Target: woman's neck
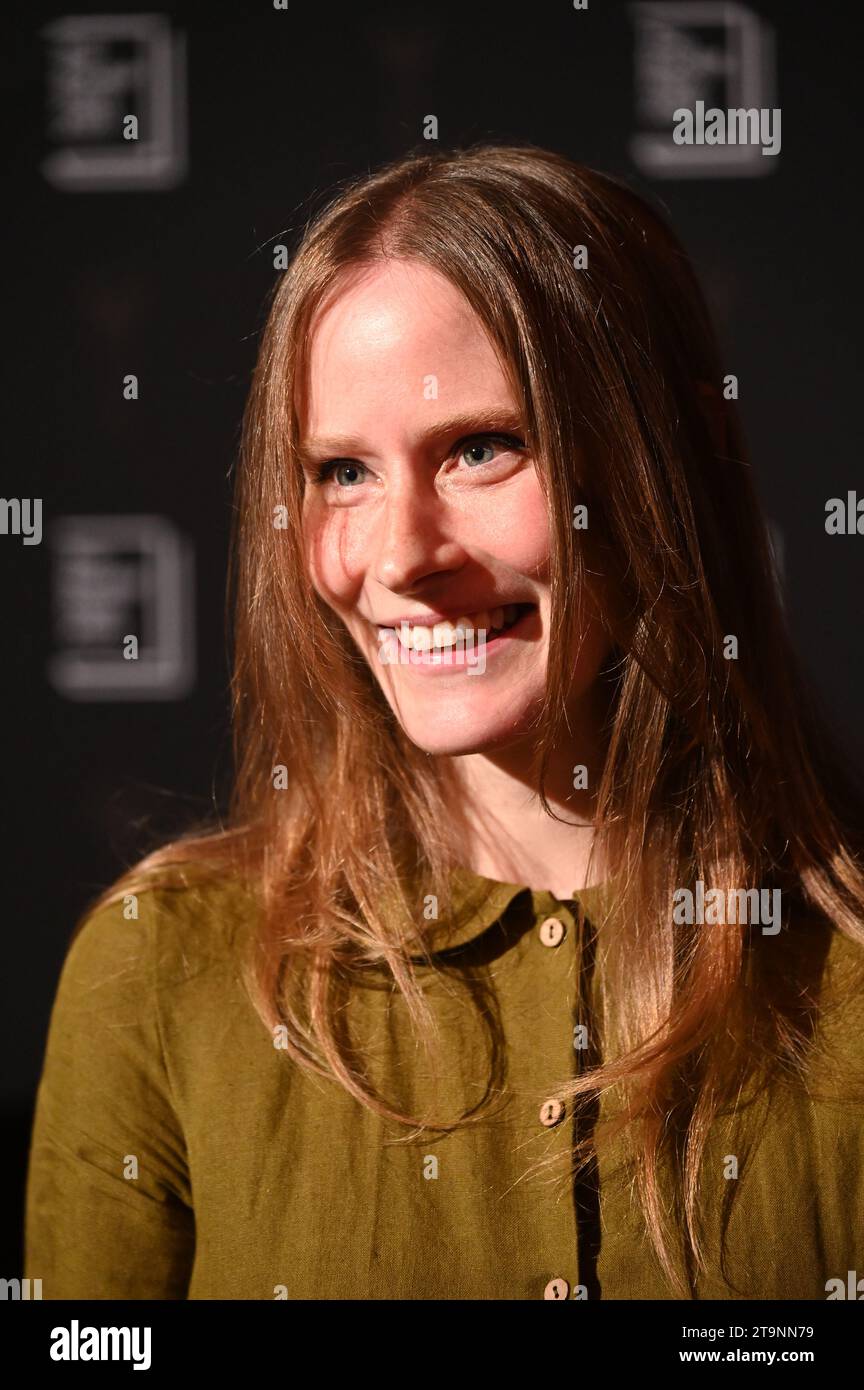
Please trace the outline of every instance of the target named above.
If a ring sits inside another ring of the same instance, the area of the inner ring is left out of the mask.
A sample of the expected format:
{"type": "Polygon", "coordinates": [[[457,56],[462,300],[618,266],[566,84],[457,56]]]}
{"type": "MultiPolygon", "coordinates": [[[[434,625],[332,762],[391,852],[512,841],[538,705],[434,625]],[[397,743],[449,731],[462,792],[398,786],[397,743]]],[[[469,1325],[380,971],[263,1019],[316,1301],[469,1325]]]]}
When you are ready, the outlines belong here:
{"type": "Polygon", "coordinates": [[[527,743],[498,751],[469,754],[449,760],[457,791],[453,821],[454,851],[459,864],[488,878],[548,890],[562,899],[606,879],[605,866],[590,858],[594,836],[594,810],[603,761],[598,737],[588,737],[584,728],[566,752],[551,758],[544,790],[549,805],[558,819],[551,817],[541,804],[531,761],[532,749],[527,743]],[[584,782],[578,768],[585,767],[584,782]]]}

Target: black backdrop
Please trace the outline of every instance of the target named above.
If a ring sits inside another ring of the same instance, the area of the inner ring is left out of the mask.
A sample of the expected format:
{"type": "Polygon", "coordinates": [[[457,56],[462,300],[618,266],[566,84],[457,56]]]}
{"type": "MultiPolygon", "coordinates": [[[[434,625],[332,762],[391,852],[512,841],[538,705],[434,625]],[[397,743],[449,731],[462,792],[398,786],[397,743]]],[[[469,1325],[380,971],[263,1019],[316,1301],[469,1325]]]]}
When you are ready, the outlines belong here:
{"type": "Polygon", "coordinates": [[[825,534],[825,502],[863,485],[860,449],[860,226],[853,205],[860,168],[859,57],[844,4],[701,5],[555,0],[523,6],[476,3],[259,4],[140,7],[129,6],[27,7],[14,26],[7,10],[3,65],[6,98],[9,345],[3,497],[42,499],[43,535],[0,534],[3,581],[4,757],[3,1225],[0,1276],[20,1274],[20,1209],[32,1107],[51,1002],[70,931],[81,906],[131,858],[222,798],[230,768],[223,605],[231,468],[266,292],[274,277],[273,248],[302,226],[308,204],[338,180],[422,144],[432,114],[444,147],[485,139],[525,138],[624,177],[664,209],[694,257],[719,325],[728,372],[736,374],[760,492],[774,529],[786,606],[801,653],[852,759],[860,761],[862,536],[825,534]],[[722,108],[753,104],[783,111],[781,151],[674,148],[668,111],[701,98],[722,108]],[[118,641],[140,631],[144,661],[117,666],[118,641]],[[139,142],[117,138],[127,113],[140,113],[139,142]],[[138,399],[124,399],[124,378],[138,377],[138,399]]]}

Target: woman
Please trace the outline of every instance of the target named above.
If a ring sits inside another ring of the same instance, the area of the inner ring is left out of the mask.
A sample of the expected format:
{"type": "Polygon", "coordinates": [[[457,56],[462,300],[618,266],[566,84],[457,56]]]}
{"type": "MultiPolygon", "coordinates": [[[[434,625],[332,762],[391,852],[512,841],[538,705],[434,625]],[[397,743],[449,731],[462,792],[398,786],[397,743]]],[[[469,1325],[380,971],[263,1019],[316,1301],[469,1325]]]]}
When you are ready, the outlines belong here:
{"type": "Polygon", "coordinates": [[[746,452],[701,294],[678,243],[647,205],[615,180],[533,147],[487,147],[407,158],[344,189],[308,230],[272,301],[245,420],[231,589],[235,629],[236,784],[229,822],[158,850],[85,913],[63,970],[40,1087],[28,1186],[27,1271],[51,1298],[825,1298],[861,1264],[860,1215],[864,1206],[861,802],[808,709],[785,634],[746,452]]]}

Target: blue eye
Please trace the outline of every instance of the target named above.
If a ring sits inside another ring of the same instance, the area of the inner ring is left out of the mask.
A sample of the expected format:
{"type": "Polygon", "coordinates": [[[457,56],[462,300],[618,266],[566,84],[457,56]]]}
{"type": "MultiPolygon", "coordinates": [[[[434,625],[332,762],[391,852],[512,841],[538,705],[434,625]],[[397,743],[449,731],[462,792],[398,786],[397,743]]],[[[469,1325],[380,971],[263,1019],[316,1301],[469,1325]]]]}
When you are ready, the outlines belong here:
{"type": "MultiPolygon", "coordinates": [[[[332,475],[336,475],[340,469],[355,470],[358,474],[365,471],[363,464],[352,461],[331,460],[322,464],[315,473],[313,480],[316,484],[324,483],[332,475]]],[[[359,476],[351,482],[360,482],[359,476]]]]}
{"type": "Polygon", "coordinates": [[[484,436],[479,436],[462,447],[460,451],[460,457],[472,466],[490,463],[498,451],[505,450],[516,451],[524,448],[524,442],[514,436],[502,434],[493,434],[484,436]]]}
{"type": "Polygon", "coordinates": [[[462,450],[462,458],[473,464],[489,462],[494,456],[495,450],[493,446],[489,444],[473,444],[462,450]],[[477,457],[478,454],[485,454],[489,456],[485,458],[477,457]]]}

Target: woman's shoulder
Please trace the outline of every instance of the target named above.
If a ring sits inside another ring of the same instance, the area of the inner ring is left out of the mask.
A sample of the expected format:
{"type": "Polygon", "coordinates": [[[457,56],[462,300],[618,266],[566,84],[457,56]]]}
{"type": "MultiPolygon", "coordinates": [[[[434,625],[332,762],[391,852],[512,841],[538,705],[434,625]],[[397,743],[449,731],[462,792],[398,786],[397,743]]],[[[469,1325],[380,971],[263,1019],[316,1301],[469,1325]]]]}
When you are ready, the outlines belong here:
{"type": "Polygon", "coordinates": [[[836,927],[831,930],[822,978],[822,993],[824,1005],[829,1008],[839,1007],[851,1015],[861,1016],[864,1011],[864,926],[861,939],[853,938],[836,927]]]}
{"type": "Polygon", "coordinates": [[[854,939],[835,927],[831,931],[818,993],[818,1009],[816,1033],[818,1057],[830,1065],[817,1068],[822,1081],[834,1079],[841,1094],[860,1093],[864,1105],[864,940],[854,939]]]}
{"type": "Polygon", "coordinates": [[[83,914],[68,945],[62,973],[62,989],[67,1000],[79,994],[91,1007],[100,994],[115,996],[147,993],[159,987],[179,983],[230,963],[232,968],[258,909],[253,890],[236,877],[222,875],[182,882],[154,882],[101,901],[83,914]]]}

